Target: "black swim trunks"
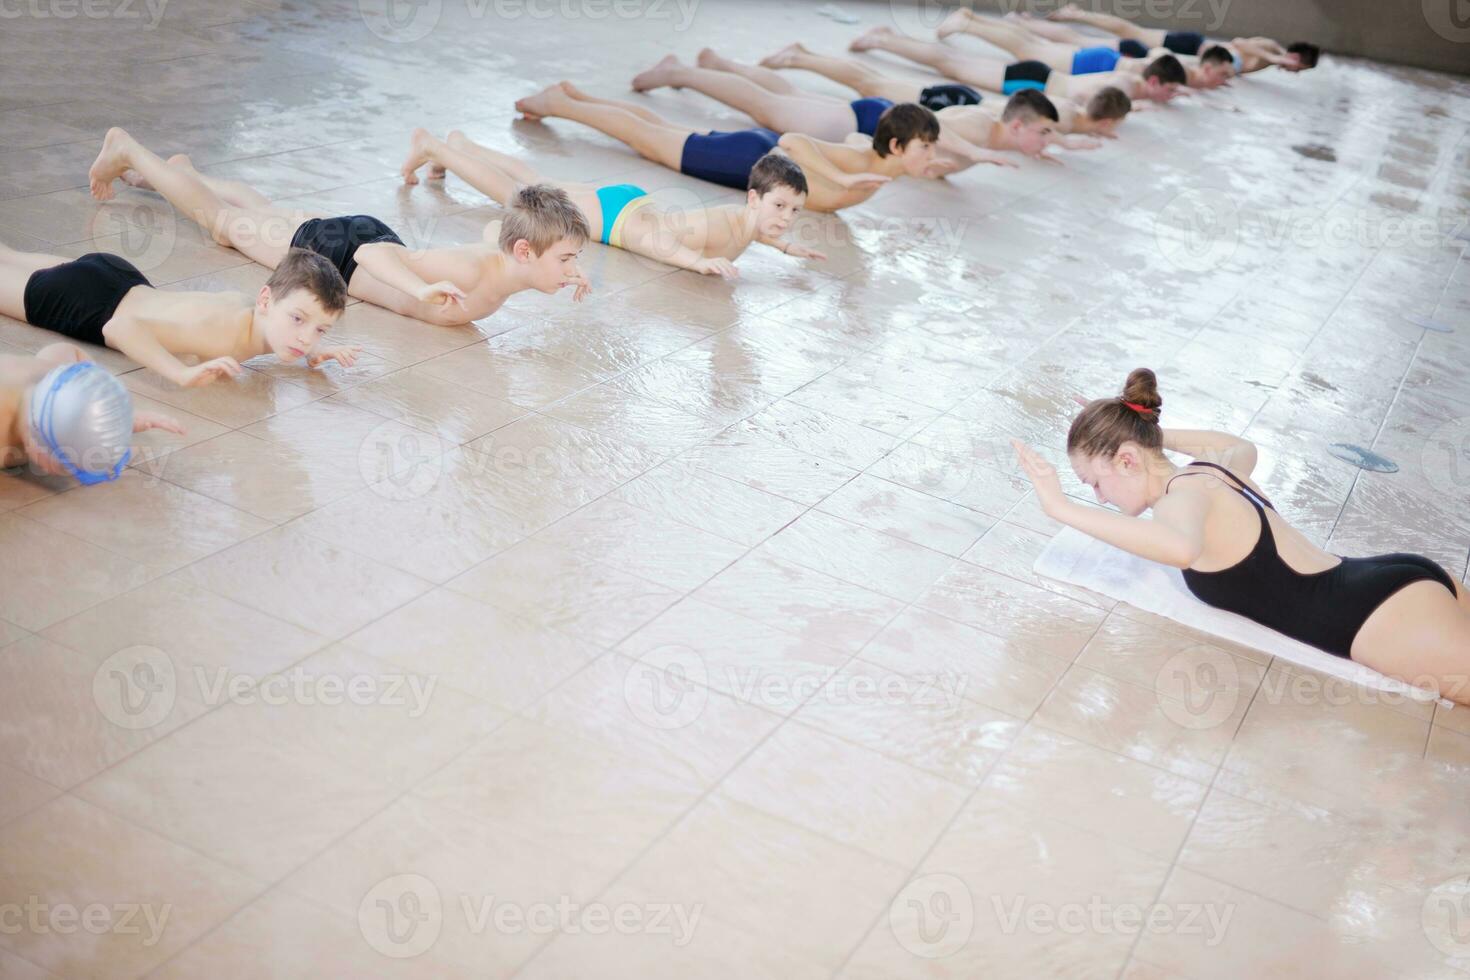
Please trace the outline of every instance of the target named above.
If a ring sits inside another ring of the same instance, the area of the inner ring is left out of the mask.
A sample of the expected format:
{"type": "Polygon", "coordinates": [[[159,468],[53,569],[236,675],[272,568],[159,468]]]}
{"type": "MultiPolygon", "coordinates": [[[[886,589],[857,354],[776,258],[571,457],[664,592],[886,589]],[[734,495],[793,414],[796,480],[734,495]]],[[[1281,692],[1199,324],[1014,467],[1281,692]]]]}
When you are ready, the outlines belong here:
{"type": "Polygon", "coordinates": [[[353,273],[357,269],[356,252],[362,245],[385,242],[403,245],[401,238],[380,220],[368,215],[350,215],[336,217],[311,219],[299,226],[290,243],[292,248],[301,248],[317,253],[328,259],[338,270],[346,284],[350,286],[353,273]]]}
{"type": "Polygon", "coordinates": [[[1182,31],[1166,33],[1163,40],[1163,47],[1175,54],[1193,56],[1198,54],[1205,41],[1204,36],[1198,32],[1182,31]]]}
{"type": "Polygon", "coordinates": [[[122,300],[133,287],[151,285],[144,275],[123,257],[105,253],[89,253],[73,261],[37,271],[30,276],[24,289],[23,302],[26,321],[32,325],[57,332],[73,340],[105,346],[102,327],[111,319],[122,300]]]}
{"type": "Polygon", "coordinates": [[[1118,50],[1123,56],[1131,58],[1143,58],[1148,55],[1149,49],[1146,45],[1134,39],[1121,39],[1117,46],[1118,50]]]}
{"type": "Polygon", "coordinates": [[[978,92],[969,86],[958,84],[942,84],[923,89],[918,100],[920,105],[934,112],[953,106],[979,105],[983,97],[978,92]]]}

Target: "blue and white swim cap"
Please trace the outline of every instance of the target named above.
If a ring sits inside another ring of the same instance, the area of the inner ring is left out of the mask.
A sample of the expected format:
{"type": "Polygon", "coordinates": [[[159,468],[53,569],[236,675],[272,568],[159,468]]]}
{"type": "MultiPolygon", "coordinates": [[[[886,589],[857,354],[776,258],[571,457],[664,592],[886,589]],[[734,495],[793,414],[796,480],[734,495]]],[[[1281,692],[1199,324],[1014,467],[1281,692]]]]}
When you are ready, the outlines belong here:
{"type": "Polygon", "coordinates": [[[57,367],[45,375],[32,391],[29,403],[28,422],[35,439],[73,476],[85,486],[117,479],[130,457],[134,411],[130,393],[116,378],[93,362],[84,361],[57,367]]]}

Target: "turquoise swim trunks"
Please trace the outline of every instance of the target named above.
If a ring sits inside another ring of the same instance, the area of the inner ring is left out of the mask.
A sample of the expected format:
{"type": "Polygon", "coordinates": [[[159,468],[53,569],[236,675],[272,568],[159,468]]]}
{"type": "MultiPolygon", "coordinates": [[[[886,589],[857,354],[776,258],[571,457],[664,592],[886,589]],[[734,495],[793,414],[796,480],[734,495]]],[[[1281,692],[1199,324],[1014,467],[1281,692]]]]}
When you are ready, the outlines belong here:
{"type": "Polygon", "coordinates": [[[646,191],[635,185],[627,184],[601,186],[595,191],[602,211],[602,225],[598,239],[604,244],[619,245],[619,223],[624,211],[632,201],[646,196],[646,191]]]}

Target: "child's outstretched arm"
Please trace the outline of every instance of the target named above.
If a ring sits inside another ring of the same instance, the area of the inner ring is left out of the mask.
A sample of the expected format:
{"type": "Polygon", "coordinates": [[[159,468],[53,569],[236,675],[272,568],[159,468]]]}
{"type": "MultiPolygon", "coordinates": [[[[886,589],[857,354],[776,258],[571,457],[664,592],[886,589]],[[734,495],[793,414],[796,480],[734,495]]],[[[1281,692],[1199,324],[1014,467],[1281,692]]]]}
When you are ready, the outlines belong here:
{"type": "Polygon", "coordinates": [[[108,344],[136,362],[181,386],[190,387],[202,386],[219,378],[236,377],[244,370],[233,357],[219,357],[189,367],[163,346],[147,323],[131,317],[115,317],[104,326],[104,337],[108,344]]]}
{"type": "Polygon", "coordinates": [[[464,306],[465,294],[451,282],[443,281],[429,284],[406,264],[407,247],[389,242],[377,242],[360,246],[356,253],[357,263],[382,282],[424,303],[438,305],[464,306]]]}
{"type": "Polygon", "coordinates": [[[1132,517],[1102,508],[1085,505],[1066,496],[1053,466],[1034,451],[1017,440],[1012,440],[1023,470],[1031,482],[1045,514],[1053,519],[1142,558],[1179,568],[1186,568],[1197,559],[1203,548],[1203,530],[1209,504],[1204,497],[1194,494],[1168,495],[1154,506],[1152,519],[1132,517]]]}
{"type": "Polygon", "coordinates": [[[820,260],[826,260],[828,255],[817,250],[807,248],[796,243],[779,238],[769,238],[758,235],[756,239],[760,243],[776,249],[793,257],[820,260]]]}
{"type": "Polygon", "coordinates": [[[1165,449],[1224,466],[1239,475],[1248,477],[1254,469],[1258,459],[1257,447],[1248,440],[1222,432],[1207,430],[1182,430],[1165,428],[1163,432],[1165,449]]]}

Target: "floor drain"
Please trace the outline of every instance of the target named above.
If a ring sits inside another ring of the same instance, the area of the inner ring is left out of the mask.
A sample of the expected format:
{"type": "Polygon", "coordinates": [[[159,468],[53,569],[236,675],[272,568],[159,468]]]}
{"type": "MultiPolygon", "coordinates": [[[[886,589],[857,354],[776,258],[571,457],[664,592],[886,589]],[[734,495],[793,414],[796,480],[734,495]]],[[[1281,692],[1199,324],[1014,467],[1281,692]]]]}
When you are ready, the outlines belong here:
{"type": "Polygon", "coordinates": [[[1337,458],[1369,471],[1384,473],[1395,473],[1400,469],[1396,463],[1377,453],[1354,444],[1336,443],[1329,446],[1329,453],[1337,458]]]}

